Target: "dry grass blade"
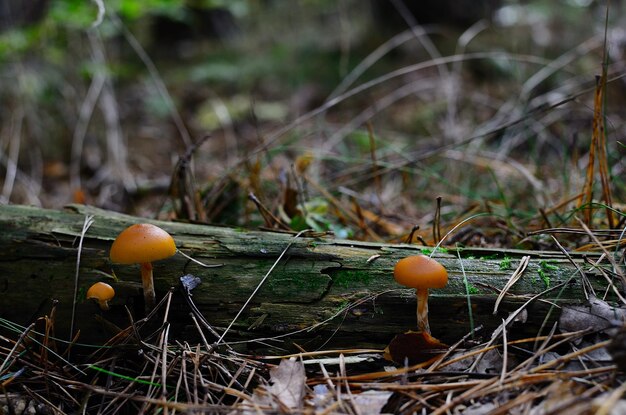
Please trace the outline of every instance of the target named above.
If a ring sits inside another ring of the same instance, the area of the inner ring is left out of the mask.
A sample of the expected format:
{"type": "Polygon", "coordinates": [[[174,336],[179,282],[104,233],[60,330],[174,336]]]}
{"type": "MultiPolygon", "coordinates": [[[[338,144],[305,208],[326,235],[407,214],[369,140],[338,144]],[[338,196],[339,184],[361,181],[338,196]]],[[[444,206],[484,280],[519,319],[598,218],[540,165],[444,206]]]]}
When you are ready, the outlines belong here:
{"type": "Polygon", "coordinates": [[[608,57],[607,36],[609,12],[609,6],[607,3],[606,12],[604,43],[603,54],[602,73],[599,81],[600,85],[596,93],[594,105],[593,136],[597,136],[598,154],[599,171],[602,187],[603,200],[606,204],[606,215],[609,228],[615,228],[615,222],[612,209],[612,194],[610,180],[607,152],[604,105],[605,98],[607,87],[607,79],[608,57]]]}
{"type": "Polygon", "coordinates": [[[550,235],[552,239],[556,245],[559,249],[576,269],[580,276],[583,283],[583,288],[586,300],[589,300],[590,293],[595,296],[595,292],[593,287],[589,281],[589,280],[583,271],[577,263],[573,259],[567,250],[565,249],[554,235],[550,235]]]}
{"type": "MultiPolygon", "coordinates": [[[[606,134],[604,120],[604,104],[607,82],[607,77],[608,53],[606,41],[606,30],[607,26],[605,24],[605,36],[603,52],[602,73],[596,80],[596,85],[594,97],[594,108],[592,128],[592,137],[589,152],[589,160],[582,195],[579,199],[577,208],[586,207],[584,219],[587,225],[591,225],[593,214],[593,196],[594,174],[595,162],[597,156],[603,199],[607,205],[606,214],[609,228],[613,228],[615,224],[612,208],[612,196],[607,156],[606,151],[606,134]]],[[[607,5],[606,17],[608,26],[608,7],[607,5]]]]}
{"type": "Polygon", "coordinates": [[[605,269],[597,264],[601,261],[599,260],[596,262],[592,262],[588,257],[587,260],[591,265],[599,274],[603,276],[607,283],[607,288],[606,292],[608,293],[609,288],[613,292],[622,303],[622,304],[626,305],[626,299],[620,292],[614,281],[610,278],[605,269]]]}
{"type": "Polygon", "coordinates": [[[617,276],[618,275],[622,282],[622,284],[626,285],[626,276],[619,265],[617,263],[614,257],[608,252],[604,246],[598,239],[596,235],[581,221],[581,226],[590,237],[604,253],[611,264],[614,272],[617,276]]]}
{"type": "Polygon", "coordinates": [[[438,246],[441,241],[441,207],[442,197],[438,196],[436,199],[436,205],[433,223],[433,241],[438,246]]]}
{"type": "Polygon", "coordinates": [[[513,273],[501,291],[497,298],[495,303],[494,308],[493,314],[496,315],[500,303],[508,291],[521,277],[526,269],[530,260],[530,256],[523,256],[517,269],[513,273]]]}
{"type": "Polygon", "coordinates": [[[159,94],[167,105],[169,111],[175,124],[181,139],[187,149],[193,145],[193,141],[189,132],[183,121],[181,116],[156,66],[148,54],[137,39],[121,20],[114,12],[110,14],[111,21],[121,32],[128,43],[133,49],[136,54],[141,60],[150,74],[157,90],[159,94]]]}
{"type": "Polygon", "coordinates": [[[247,198],[254,203],[264,220],[266,228],[271,229],[277,228],[288,231],[292,229],[279,218],[274,215],[271,210],[264,206],[254,193],[250,192],[247,198]]]}
{"type": "MultiPolygon", "coordinates": [[[[306,388],[303,411],[344,414],[368,413],[361,396],[365,391],[386,393],[386,412],[404,413],[426,411],[440,414],[465,408],[477,399],[484,404],[499,403],[499,414],[519,407],[538,408],[558,396],[553,386],[556,379],[576,382],[578,393],[585,393],[587,409],[592,408],[594,399],[609,389],[615,372],[615,366],[596,362],[589,370],[567,370],[566,365],[605,347],[608,342],[600,342],[557,357],[544,363],[539,357],[562,348],[587,332],[578,332],[515,340],[506,333],[502,343],[465,350],[457,349],[467,338],[461,340],[444,356],[433,362],[387,371],[350,374],[360,366],[343,355],[375,353],[381,350],[328,350],[292,355],[293,362],[307,362],[307,383],[312,389],[306,388]],[[500,348],[506,356],[499,374],[459,370],[453,367],[463,361],[470,360],[500,348]],[[525,361],[512,369],[506,363],[506,359],[511,358],[527,344],[543,340],[543,346],[525,361]],[[339,355],[333,362],[317,357],[339,355]]],[[[143,359],[123,357],[133,349],[101,349],[98,364],[91,356],[89,373],[70,377],[54,361],[42,362],[40,353],[20,353],[19,364],[25,364],[28,373],[12,377],[10,386],[23,384],[32,399],[56,413],[67,413],[84,404],[83,411],[89,413],[101,407],[101,414],[125,411],[149,413],[159,411],[163,412],[255,414],[276,411],[291,412],[264,380],[271,365],[261,362],[270,358],[285,358],[289,356],[268,356],[254,360],[235,354],[224,355],[185,344],[170,344],[169,324],[165,324],[150,337],[156,342],[143,349],[143,359]]],[[[13,348],[0,348],[0,354],[10,361],[19,352],[18,341],[13,348]]],[[[621,394],[619,387],[600,408],[608,409],[621,394]]],[[[579,403],[573,396],[559,405],[579,403]]],[[[168,301],[159,304],[166,317],[168,301]]]]}
{"type": "Polygon", "coordinates": [[[74,334],[74,328],[76,307],[77,295],[78,294],[79,276],[80,260],[82,249],[84,237],[88,230],[94,222],[93,215],[87,215],[84,220],[83,226],[81,231],[78,248],[76,262],[74,280],[74,293],[73,298],[71,319],[70,330],[70,341],[74,334]]]}
{"type": "Polygon", "coordinates": [[[217,341],[216,345],[220,344],[230,329],[242,313],[259,290],[263,285],[274,269],[284,256],[287,252],[295,240],[306,233],[311,231],[308,229],[298,232],[280,254],[267,272],[263,277],[255,289],[250,295],[246,301],[241,307],[239,311],[235,316],[229,325],[224,331],[217,341]]]}
{"type": "Polygon", "coordinates": [[[593,196],[594,171],[595,167],[595,158],[596,150],[595,135],[593,135],[588,157],[589,159],[587,167],[585,183],[584,182],[583,191],[578,201],[577,208],[581,208],[586,205],[584,217],[586,223],[591,224],[593,212],[592,206],[593,196]]]}
{"type": "Polygon", "coordinates": [[[10,366],[9,360],[12,358],[17,349],[22,343],[23,341],[34,327],[36,323],[33,323],[21,333],[19,338],[15,341],[11,350],[7,354],[1,366],[0,364],[0,376],[3,376],[5,372],[10,366]]]}
{"type": "MultiPolygon", "coordinates": [[[[350,219],[351,222],[357,224],[358,227],[362,222],[357,213],[353,213],[350,209],[344,207],[342,203],[335,197],[324,187],[305,174],[303,178],[306,182],[313,187],[333,206],[343,215],[350,219]]],[[[383,241],[383,238],[378,235],[372,228],[364,224],[364,228],[360,226],[365,234],[372,239],[376,241],[383,241]]]]}
{"type": "Polygon", "coordinates": [[[371,173],[373,177],[378,205],[379,211],[384,213],[384,208],[382,196],[383,191],[382,186],[381,177],[378,172],[379,170],[378,162],[376,152],[377,151],[376,144],[376,137],[371,122],[367,122],[366,125],[368,131],[370,154],[372,164],[371,169],[371,173]]]}

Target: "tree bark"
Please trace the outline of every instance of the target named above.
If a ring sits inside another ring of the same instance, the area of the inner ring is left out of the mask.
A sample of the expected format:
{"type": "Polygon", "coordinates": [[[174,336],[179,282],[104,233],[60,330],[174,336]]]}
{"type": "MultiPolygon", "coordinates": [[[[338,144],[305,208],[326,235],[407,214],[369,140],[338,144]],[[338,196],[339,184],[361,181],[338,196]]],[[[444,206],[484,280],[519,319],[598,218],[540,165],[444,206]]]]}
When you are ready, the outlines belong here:
{"type": "MultiPolygon", "coordinates": [[[[341,240],[321,235],[302,235],[228,228],[195,224],[147,220],[89,207],[72,205],[61,211],[10,205],[0,207],[0,317],[24,326],[51,312],[54,301],[56,337],[69,338],[75,271],[81,232],[86,216],[93,216],[93,223],[85,233],[80,256],[76,325],[82,342],[101,342],[111,336],[109,321],[120,327],[128,327],[132,315],[135,321],[143,316],[143,302],[139,266],[111,264],[108,251],[117,234],[131,223],[151,222],[168,231],[176,241],[179,251],[207,264],[224,264],[220,267],[205,268],[180,255],[153,263],[157,301],[174,288],[168,315],[172,337],[195,342],[200,338],[180,283],[180,277],[190,273],[202,281],[191,293],[193,302],[212,327],[221,334],[267,274],[267,279],[224,338],[225,343],[246,340],[248,348],[272,346],[290,350],[291,341],[308,350],[320,347],[383,347],[396,334],[415,328],[415,290],[399,286],[392,277],[394,263],[403,257],[420,253],[424,247],[341,240]],[[84,292],[95,281],[109,282],[117,292],[109,311],[101,311],[95,303],[84,300],[84,292]],[[277,340],[249,341],[282,335],[277,340]]],[[[532,296],[552,288],[529,305],[528,321],[514,330],[514,336],[536,335],[541,327],[550,328],[559,314],[557,304],[585,302],[579,265],[597,292],[604,292],[607,284],[604,278],[584,265],[583,254],[573,254],[576,267],[560,253],[512,250],[454,249],[433,255],[449,272],[449,286],[429,293],[430,323],[434,335],[445,342],[454,342],[470,331],[470,307],[474,325],[484,325],[482,333],[487,336],[509,314],[532,296]],[[522,277],[509,289],[495,316],[493,310],[497,296],[525,255],[532,257],[522,277]]],[[[202,329],[209,343],[216,341],[209,332],[202,329]]],[[[586,253],[591,259],[598,254],[586,253]]]]}

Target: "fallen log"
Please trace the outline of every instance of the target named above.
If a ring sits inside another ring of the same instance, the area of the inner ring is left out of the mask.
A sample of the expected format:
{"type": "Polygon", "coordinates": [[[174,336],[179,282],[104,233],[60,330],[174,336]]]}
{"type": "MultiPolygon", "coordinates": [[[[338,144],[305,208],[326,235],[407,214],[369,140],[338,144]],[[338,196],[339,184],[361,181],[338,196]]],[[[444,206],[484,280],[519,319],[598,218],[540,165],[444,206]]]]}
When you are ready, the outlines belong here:
{"type": "MultiPolygon", "coordinates": [[[[109,322],[124,328],[143,315],[143,301],[138,266],[111,264],[108,251],[117,234],[131,223],[151,222],[168,231],[175,239],[179,251],[207,264],[223,264],[214,268],[205,268],[181,255],[153,263],[157,301],[174,288],[167,314],[173,339],[197,341],[200,331],[192,318],[179,279],[187,273],[199,278],[200,284],[191,291],[193,303],[216,332],[221,334],[267,274],[267,279],[225,336],[224,342],[246,341],[248,348],[272,346],[289,350],[292,342],[308,350],[320,347],[382,347],[396,334],[415,328],[415,292],[398,285],[391,274],[398,259],[429,249],[414,245],[374,243],[334,239],[330,236],[254,231],[196,224],[153,221],[84,206],[72,205],[63,210],[49,210],[31,207],[6,205],[0,207],[0,314],[3,319],[25,326],[54,310],[56,337],[69,338],[79,240],[87,216],[94,220],[84,234],[78,272],[79,277],[75,327],[82,342],[102,342],[111,335],[109,322]],[[94,302],[84,300],[84,292],[95,281],[108,281],[117,292],[108,311],[102,312],[94,302]]],[[[438,252],[434,256],[449,272],[448,287],[430,292],[430,318],[433,334],[445,342],[454,342],[470,331],[470,309],[474,324],[484,326],[483,333],[488,336],[508,314],[533,296],[545,292],[529,304],[527,322],[514,329],[514,336],[535,335],[542,326],[549,330],[559,314],[558,305],[585,302],[580,266],[595,291],[605,292],[607,280],[584,263],[584,257],[598,257],[593,253],[573,253],[574,264],[559,252],[463,248],[438,252]],[[507,292],[494,316],[495,300],[525,255],[531,258],[521,277],[507,292]]],[[[216,340],[203,328],[203,333],[210,343],[216,340]]]]}

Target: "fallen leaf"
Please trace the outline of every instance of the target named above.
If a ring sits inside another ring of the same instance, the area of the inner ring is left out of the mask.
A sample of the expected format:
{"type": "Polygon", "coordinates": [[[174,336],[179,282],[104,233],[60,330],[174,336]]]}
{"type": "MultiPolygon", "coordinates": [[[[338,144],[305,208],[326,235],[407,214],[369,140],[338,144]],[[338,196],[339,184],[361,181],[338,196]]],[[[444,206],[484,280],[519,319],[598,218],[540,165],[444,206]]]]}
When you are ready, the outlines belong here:
{"type": "Polygon", "coordinates": [[[482,415],[487,414],[496,409],[498,407],[493,403],[488,402],[484,403],[477,403],[469,407],[462,412],[463,415],[482,415]]]}
{"type": "Polygon", "coordinates": [[[268,392],[280,400],[282,404],[291,409],[297,408],[301,406],[305,392],[305,387],[306,377],[303,363],[295,358],[290,358],[289,360],[283,359],[279,365],[270,371],[270,376],[271,386],[267,387],[268,392]]]}
{"type": "Polygon", "coordinates": [[[282,360],[279,365],[270,370],[270,376],[269,385],[260,386],[255,389],[251,398],[252,408],[243,408],[230,412],[229,415],[255,415],[259,413],[257,408],[269,408],[273,409],[272,413],[276,412],[281,413],[285,408],[292,409],[296,409],[302,406],[306,388],[306,377],[303,363],[295,358],[291,358],[282,360]]]}
{"type": "Polygon", "coordinates": [[[357,410],[357,413],[366,414],[380,414],[382,409],[388,401],[392,394],[392,392],[371,390],[359,394],[353,395],[353,403],[357,410]]]}
{"type": "Polygon", "coordinates": [[[616,321],[626,321],[626,309],[622,308],[613,307],[606,302],[595,297],[590,297],[589,302],[584,305],[572,305],[563,307],[559,321],[559,327],[562,332],[570,332],[589,329],[600,331],[614,326],[616,321]]]}
{"type": "MultiPolygon", "coordinates": [[[[553,413],[563,413],[563,402],[572,402],[584,392],[584,388],[579,384],[570,380],[562,380],[556,379],[550,383],[544,391],[545,395],[545,399],[530,413],[536,414],[553,413]]],[[[573,407],[568,407],[567,414],[579,414],[586,413],[588,412],[578,411],[573,407]]]]}
{"type": "Polygon", "coordinates": [[[313,406],[315,410],[315,413],[320,412],[328,406],[334,402],[334,394],[329,390],[327,386],[323,384],[313,386],[313,394],[312,398],[310,402],[313,406]]]}
{"type": "MultiPolygon", "coordinates": [[[[491,373],[489,374],[500,373],[502,370],[503,362],[503,358],[500,352],[496,349],[491,349],[484,353],[482,357],[476,366],[475,372],[480,373],[491,373]]],[[[509,369],[512,369],[512,365],[513,364],[509,363],[509,369]]],[[[512,358],[512,355],[509,355],[509,358],[512,358]]]]}

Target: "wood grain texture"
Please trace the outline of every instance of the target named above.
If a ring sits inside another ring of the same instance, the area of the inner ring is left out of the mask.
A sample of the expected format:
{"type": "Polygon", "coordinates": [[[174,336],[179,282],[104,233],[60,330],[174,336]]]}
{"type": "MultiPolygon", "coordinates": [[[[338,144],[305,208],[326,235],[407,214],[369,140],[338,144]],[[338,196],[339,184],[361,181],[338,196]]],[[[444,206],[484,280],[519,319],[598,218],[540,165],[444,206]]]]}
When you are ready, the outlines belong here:
{"type": "MultiPolygon", "coordinates": [[[[107,253],[117,234],[128,225],[141,222],[153,223],[167,230],[175,239],[179,250],[205,263],[224,265],[217,268],[204,268],[179,255],[153,264],[157,300],[174,287],[170,318],[172,335],[183,340],[196,341],[198,336],[180,289],[179,277],[187,273],[201,278],[201,284],[193,290],[193,300],[206,319],[219,331],[227,326],[284,249],[292,244],[226,338],[227,342],[282,336],[269,344],[289,350],[293,341],[306,348],[384,346],[395,334],[415,328],[415,291],[398,286],[392,277],[394,263],[404,256],[420,253],[424,247],[341,240],[323,236],[294,238],[291,234],[245,230],[193,224],[152,221],[83,206],[70,206],[61,211],[10,205],[0,207],[0,317],[25,325],[50,312],[52,301],[56,301],[56,335],[67,339],[70,320],[78,242],[85,216],[93,215],[94,220],[85,237],[80,262],[80,287],[82,293],[94,282],[102,280],[112,283],[117,293],[109,312],[101,313],[95,303],[79,299],[77,324],[83,342],[101,342],[110,335],[94,315],[99,315],[121,327],[130,324],[126,306],[137,319],[141,317],[143,306],[138,266],[111,264],[107,253]],[[114,283],[105,276],[114,273],[119,279],[114,283]]],[[[449,283],[446,288],[432,291],[429,303],[431,327],[434,335],[447,342],[453,342],[469,331],[468,300],[463,275],[471,286],[470,302],[475,323],[485,325],[485,335],[531,296],[545,291],[548,285],[555,288],[530,305],[528,323],[517,326],[513,335],[533,335],[544,322],[549,328],[559,313],[556,304],[584,302],[581,277],[575,266],[560,253],[507,250],[463,249],[434,255],[449,271],[449,283]],[[524,255],[532,256],[527,269],[502,302],[498,316],[492,313],[495,300],[524,255]]],[[[603,277],[582,263],[583,254],[575,254],[575,259],[597,291],[604,292],[607,284],[603,277]]],[[[251,348],[269,342],[246,344],[251,348]]]]}

